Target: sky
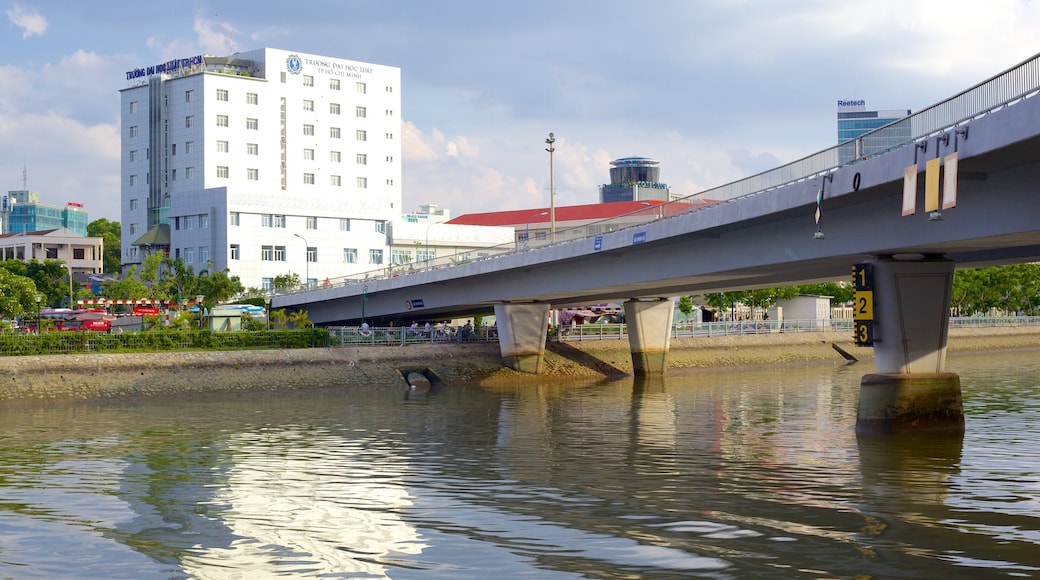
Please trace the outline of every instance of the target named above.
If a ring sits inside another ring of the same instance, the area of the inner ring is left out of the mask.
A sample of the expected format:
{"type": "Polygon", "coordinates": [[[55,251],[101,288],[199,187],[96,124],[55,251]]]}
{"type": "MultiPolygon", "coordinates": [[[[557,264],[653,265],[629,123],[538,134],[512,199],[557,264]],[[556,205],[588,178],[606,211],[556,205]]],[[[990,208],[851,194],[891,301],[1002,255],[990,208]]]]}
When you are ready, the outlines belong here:
{"type": "Polygon", "coordinates": [[[119,90],[127,87],[126,70],[199,54],[223,55],[269,47],[399,67],[402,75],[403,212],[431,203],[452,214],[548,207],[550,200],[550,162],[545,142],[551,131],[556,137],[553,165],[557,207],[598,202],[598,186],[609,182],[610,161],[631,155],[659,160],[662,180],[676,193],[691,194],[791,162],[836,144],[836,100],[864,99],[868,109],[924,109],[1040,53],[1040,0],[874,0],[867,2],[744,0],[527,0],[523,2],[480,0],[414,0],[180,1],[175,3],[63,0],[0,0],[5,25],[0,36],[0,190],[38,190],[44,204],[82,203],[92,219],[119,220],[119,90]]]}

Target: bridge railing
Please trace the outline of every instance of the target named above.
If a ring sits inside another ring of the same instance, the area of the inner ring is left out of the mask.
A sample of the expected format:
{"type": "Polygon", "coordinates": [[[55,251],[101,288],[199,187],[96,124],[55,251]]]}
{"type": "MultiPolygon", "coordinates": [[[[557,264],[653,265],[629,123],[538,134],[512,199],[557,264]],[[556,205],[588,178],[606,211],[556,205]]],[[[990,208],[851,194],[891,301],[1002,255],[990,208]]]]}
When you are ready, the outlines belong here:
{"type": "Polygon", "coordinates": [[[407,264],[393,264],[374,270],[330,280],[325,284],[278,290],[278,294],[291,294],[328,286],[350,285],[427,270],[443,268],[525,251],[540,247],[590,238],[604,233],[641,226],[646,223],[702,209],[711,205],[753,195],[810,179],[832,172],[844,165],[859,163],[869,158],[916,143],[1037,94],[1040,90],[1040,53],[952,97],[900,120],[865,134],[852,141],[846,142],[773,169],[724,185],[696,193],[665,204],[649,205],[644,209],[581,226],[559,230],[541,237],[407,264]]]}

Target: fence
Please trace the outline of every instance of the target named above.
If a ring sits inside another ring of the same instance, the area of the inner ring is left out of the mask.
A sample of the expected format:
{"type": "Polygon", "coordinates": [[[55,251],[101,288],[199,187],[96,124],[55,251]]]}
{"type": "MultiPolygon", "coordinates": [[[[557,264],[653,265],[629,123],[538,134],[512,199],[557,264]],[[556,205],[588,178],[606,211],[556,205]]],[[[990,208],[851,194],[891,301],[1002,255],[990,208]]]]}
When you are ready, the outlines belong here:
{"type": "MultiPolygon", "coordinates": [[[[145,352],[205,350],[281,349],[339,346],[401,346],[423,344],[448,344],[498,341],[498,335],[496,327],[473,328],[437,326],[430,329],[402,327],[336,327],[295,330],[245,331],[230,333],[215,333],[204,330],[182,331],[170,330],[122,333],[70,332],[46,332],[39,334],[0,334],[0,356],[22,356],[47,354],[145,352]]],[[[849,319],[830,320],[730,321],[703,323],[680,323],[673,326],[671,335],[676,338],[729,336],[733,335],[840,331],[852,334],[853,321],[849,319]]],[[[562,342],[609,340],[628,340],[628,329],[626,324],[585,324],[572,326],[557,326],[550,331],[550,339],[562,342]]],[[[1013,317],[950,317],[950,328],[1040,327],[1040,317],[1017,316],[1013,317]]]]}

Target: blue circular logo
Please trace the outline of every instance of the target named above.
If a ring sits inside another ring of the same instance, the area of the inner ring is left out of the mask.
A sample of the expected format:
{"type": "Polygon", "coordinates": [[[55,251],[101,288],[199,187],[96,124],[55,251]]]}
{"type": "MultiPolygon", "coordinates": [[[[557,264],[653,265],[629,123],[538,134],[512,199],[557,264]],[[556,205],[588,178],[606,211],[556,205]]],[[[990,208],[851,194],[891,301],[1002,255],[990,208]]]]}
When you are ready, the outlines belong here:
{"type": "Polygon", "coordinates": [[[293,74],[298,74],[302,69],[302,61],[298,55],[293,54],[288,57],[286,62],[288,71],[293,74]]]}

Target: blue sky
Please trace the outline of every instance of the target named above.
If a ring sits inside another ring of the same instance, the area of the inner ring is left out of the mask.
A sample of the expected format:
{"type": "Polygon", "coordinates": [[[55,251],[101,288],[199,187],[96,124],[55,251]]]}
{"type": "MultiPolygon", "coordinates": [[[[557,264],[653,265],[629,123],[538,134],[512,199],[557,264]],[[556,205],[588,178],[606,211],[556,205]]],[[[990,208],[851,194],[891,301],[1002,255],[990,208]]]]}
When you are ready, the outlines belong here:
{"type": "Polygon", "coordinates": [[[5,23],[0,40],[0,191],[21,189],[24,164],[29,185],[47,203],[82,202],[92,218],[119,219],[119,89],[126,87],[125,70],[200,53],[223,55],[267,46],[395,66],[402,68],[403,195],[405,212],[432,203],[458,214],[548,206],[549,166],[544,140],[554,132],[557,205],[598,202],[598,186],[607,181],[610,160],[641,155],[661,161],[662,178],[675,192],[694,193],[795,160],[835,144],[837,99],[865,99],[869,109],[921,109],[1040,53],[1040,3],[1029,0],[875,0],[868,2],[741,0],[711,2],[698,0],[572,0],[508,2],[465,0],[184,1],[175,3],[64,0],[0,2],[5,23]]]}

